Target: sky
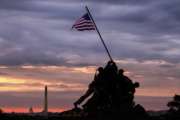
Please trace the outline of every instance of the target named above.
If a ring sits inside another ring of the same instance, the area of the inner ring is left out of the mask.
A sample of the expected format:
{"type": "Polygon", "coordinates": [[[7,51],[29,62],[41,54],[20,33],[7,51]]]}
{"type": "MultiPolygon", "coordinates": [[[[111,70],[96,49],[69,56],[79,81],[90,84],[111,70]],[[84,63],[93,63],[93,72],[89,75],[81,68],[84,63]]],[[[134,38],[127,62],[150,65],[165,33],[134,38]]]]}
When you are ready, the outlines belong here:
{"type": "Polygon", "coordinates": [[[0,90],[0,107],[9,112],[13,111],[18,112],[27,112],[29,107],[33,106],[37,111],[41,111],[43,106],[43,94],[44,86],[48,84],[49,96],[49,108],[53,111],[60,111],[72,108],[73,104],[85,91],[90,83],[93,79],[95,71],[98,66],[105,66],[109,59],[96,32],[92,31],[79,32],[75,30],[71,30],[72,26],[79,17],[86,13],[85,6],[87,4],[108,47],[113,58],[116,62],[119,68],[125,69],[126,75],[134,81],[140,82],[140,87],[136,92],[136,103],[140,103],[148,110],[152,109],[156,110],[167,109],[166,104],[176,94],[180,93],[180,39],[180,29],[179,0],[97,0],[20,0],[0,0],[0,90]]]}

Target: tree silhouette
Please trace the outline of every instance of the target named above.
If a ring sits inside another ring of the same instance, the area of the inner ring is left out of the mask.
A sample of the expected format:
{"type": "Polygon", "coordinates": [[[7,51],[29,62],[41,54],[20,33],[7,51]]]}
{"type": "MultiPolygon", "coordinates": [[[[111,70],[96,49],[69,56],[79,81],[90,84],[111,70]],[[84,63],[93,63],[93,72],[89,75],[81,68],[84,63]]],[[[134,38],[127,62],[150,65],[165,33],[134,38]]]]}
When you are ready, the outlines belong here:
{"type": "Polygon", "coordinates": [[[171,100],[167,105],[170,109],[171,110],[172,110],[176,112],[180,112],[180,95],[175,95],[172,102],[171,100]]]}

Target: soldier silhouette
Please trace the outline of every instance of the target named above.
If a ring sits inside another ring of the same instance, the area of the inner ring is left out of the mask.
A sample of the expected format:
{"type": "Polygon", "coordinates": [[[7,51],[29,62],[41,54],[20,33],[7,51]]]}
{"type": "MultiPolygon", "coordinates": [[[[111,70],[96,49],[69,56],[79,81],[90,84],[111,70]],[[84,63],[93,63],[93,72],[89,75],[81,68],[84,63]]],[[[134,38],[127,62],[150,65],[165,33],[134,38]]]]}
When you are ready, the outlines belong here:
{"type": "Polygon", "coordinates": [[[115,100],[114,95],[116,90],[114,86],[115,86],[116,82],[117,74],[118,69],[116,63],[113,61],[109,61],[105,67],[104,70],[104,76],[105,76],[104,78],[105,86],[104,86],[106,91],[105,94],[106,92],[106,97],[107,101],[104,107],[107,109],[112,108],[113,102],[114,104],[114,98],[115,100]]]}
{"type": "Polygon", "coordinates": [[[113,106],[111,105],[113,100],[112,101],[112,97],[114,93],[114,88],[115,80],[117,76],[117,67],[114,61],[109,61],[105,68],[99,67],[95,75],[94,80],[89,86],[89,87],[85,94],[77,100],[74,104],[75,108],[76,108],[84,101],[90,96],[92,95],[92,96],[83,106],[84,110],[91,111],[99,109],[104,109],[108,107],[109,107],[113,106]]]}
{"type": "Polygon", "coordinates": [[[116,89],[117,95],[117,99],[121,101],[118,101],[123,103],[125,102],[129,105],[135,104],[133,102],[135,90],[138,86],[139,88],[139,83],[137,82],[133,83],[131,79],[130,79],[126,76],[124,75],[124,71],[123,69],[119,69],[118,74],[117,82],[116,87],[117,91],[116,89]]]}
{"type": "Polygon", "coordinates": [[[83,106],[84,110],[88,111],[92,111],[96,109],[98,109],[98,107],[100,104],[100,102],[103,97],[102,98],[103,92],[103,86],[102,88],[103,82],[103,75],[104,71],[103,73],[104,69],[101,67],[100,66],[97,70],[95,75],[94,78],[93,82],[89,85],[88,89],[85,94],[78,99],[74,104],[75,108],[79,107],[77,106],[79,105],[84,101],[90,96],[92,95],[92,96],[83,106]]]}

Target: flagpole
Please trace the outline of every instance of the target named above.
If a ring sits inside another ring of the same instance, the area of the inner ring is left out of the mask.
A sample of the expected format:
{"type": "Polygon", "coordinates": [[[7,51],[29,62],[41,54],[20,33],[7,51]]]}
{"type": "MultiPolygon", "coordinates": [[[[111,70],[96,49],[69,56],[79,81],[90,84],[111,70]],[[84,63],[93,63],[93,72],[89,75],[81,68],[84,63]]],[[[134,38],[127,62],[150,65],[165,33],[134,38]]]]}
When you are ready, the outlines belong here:
{"type": "Polygon", "coordinates": [[[113,60],[107,47],[103,39],[97,26],[92,16],[88,7],[87,6],[85,7],[91,19],[95,26],[95,28],[98,34],[103,45],[104,46],[107,53],[111,61],[113,61],[113,60]]]}

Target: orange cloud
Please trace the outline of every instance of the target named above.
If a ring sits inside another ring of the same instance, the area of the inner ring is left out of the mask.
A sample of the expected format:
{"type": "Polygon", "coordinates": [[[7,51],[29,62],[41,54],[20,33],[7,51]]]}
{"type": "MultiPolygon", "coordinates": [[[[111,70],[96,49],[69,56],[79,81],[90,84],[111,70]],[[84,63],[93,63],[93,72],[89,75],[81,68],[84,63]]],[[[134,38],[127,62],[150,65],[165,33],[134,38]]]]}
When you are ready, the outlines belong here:
{"type": "Polygon", "coordinates": [[[0,83],[17,83],[15,84],[21,83],[25,83],[25,80],[21,79],[17,79],[12,77],[6,77],[8,76],[4,77],[0,76],[0,83]]]}
{"type": "Polygon", "coordinates": [[[46,72],[44,71],[48,72],[46,71],[51,72],[70,72],[77,73],[81,72],[82,73],[91,74],[95,72],[96,66],[81,67],[73,67],[59,66],[35,66],[23,65],[25,66],[20,66],[20,68],[28,70],[38,71],[42,71],[46,72]]]}
{"type": "Polygon", "coordinates": [[[138,88],[136,92],[136,95],[143,96],[147,96],[162,97],[170,97],[174,96],[175,93],[179,93],[180,91],[180,89],[168,88],[138,88]]]}

